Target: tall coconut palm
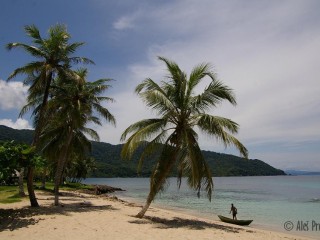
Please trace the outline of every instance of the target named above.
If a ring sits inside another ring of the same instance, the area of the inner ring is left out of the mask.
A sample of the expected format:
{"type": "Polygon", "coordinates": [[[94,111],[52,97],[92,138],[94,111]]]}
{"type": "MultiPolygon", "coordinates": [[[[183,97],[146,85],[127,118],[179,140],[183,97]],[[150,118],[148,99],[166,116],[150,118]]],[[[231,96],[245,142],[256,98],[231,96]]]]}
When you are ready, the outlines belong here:
{"type": "Polygon", "coordinates": [[[49,159],[53,159],[57,162],[56,166],[55,181],[55,205],[59,205],[59,187],[67,161],[71,157],[75,155],[80,158],[84,158],[87,151],[90,147],[90,142],[85,135],[89,135],[93,139],[98,141],[99,137],[95,130],[86,127],[91,123],[101,125],[101,120],[96,116],[100,116],[107,121],[115,125],[115,118],[106,108],[101,105],[104,101],[113,102],[111,98],[100,95],[111,86],[107,84],[111,79],[102,79],[92,82],[86,82],[87,69],[81,69],[76,72],[79,79],[83,79],[75,84],[75,80],[66,80],[62,78],[58,78],[57,85],[51,90],[52,97],[48,103],[48,108],[47,115],[49,120],[40,139],[44,146],[43,151],[49,159]]]}
{"type": "MultiPolygon", "coordinates": [[[[33,45],[29,45],[24,43],[20,43],[16,42],[7,44],[7,49],[10,50],[16,48],[21,49],[38,60],[36,60],[14,70],[12,74],[9,76],[8,80],[15,78],[18,75],[22,74],[27,76],[24,82],[25,84],[30,85],[29,90],[29,94],[42,92],[41,104],[39,110],[37,125],[35,127],[35,132],[32,145],[37,146],[40,134],[45,123],[44,118],[43,118],[49,96],[49,91],[53,80],[57,74],[72,74],[70,68],[72,64],[83,63],[93,63],[92,61],[86,58],[72,56],[77,49],[84,44],[83,42],[69,43],[71,37],[64,25],[58,24],[49,28],[47,38],[42,37],[37,27],[33,25],[25,26],[25,31],[32,40],[33,45]]],[[[34,168],[28,167],[27,180],[28,190],[31,206],[35,207],[39,206],[34,193],[33,184],[33,176],[34,168]]]]}
{"type": "Polygon", "coordinates": [[[125,141],[128,135],[131,134],[124,145],[122,151],[122,158],[131,158],[132,155],[139,146],[144,145],[144,150],[140,158],[139,166],[140,168],[145,157],[153,153],[160,148],[160,154],[151,176],[150,181],[150,191],[145,205],[136,217],[142,218],[159,191],[163,190],[169,173],[176,165],[178,174],[178,186],[180,187],[182,177],[186,175],[188,185],[197,192],[199,197],[202,188],[204,188],[210,201],[211,199],[213,184],[211,172],[201,152],[198,142],[198,135],[195,128],[223,142],[226,146],[233,145],[238,148],[240,152],[244,157],[248,156],[247,149],[232,135],[238,132],[238,124],[229,119],[205,113],[212,107],[216,107],[225,100],[236,106],[236,101],[232,90],[217,79],[214,73],[212,72],[209,64],[200,64],[193,69],[189,77],[182,71],[176,63],[162,57],[158,58],[165,63],[168,71],[167,79],[163,81],[159,84],[149,78],[145,80],[135,88],[136,93],[141,97],[148,107],[150,107],[158,113],[159,118],[145,119],[130,125],[121,136],[121,140],[125,141]],[[201,94],[197,94],[195,89],[204,78],[210,79],[210,83],[201,94]]]}

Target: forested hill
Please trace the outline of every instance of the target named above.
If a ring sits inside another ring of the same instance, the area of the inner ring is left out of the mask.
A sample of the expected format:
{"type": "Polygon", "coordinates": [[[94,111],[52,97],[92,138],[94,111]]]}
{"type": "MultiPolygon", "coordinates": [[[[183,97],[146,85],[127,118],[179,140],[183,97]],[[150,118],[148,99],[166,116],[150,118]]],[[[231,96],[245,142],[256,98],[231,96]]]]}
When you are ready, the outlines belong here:
{"type": "MultiPolygon", "coordinates": [[[[280,175],[285,175],[284,171],[276,169],[260,160],[254,159],[247,160],[243,158],[232,155],[219,153],[208,151],[202,151],[203,154],[211,169],[214,176],[257,176],[280,175]]],[[[91,177],[137,177],[137,161],[142,149],[139,149],[131,161],[121,160],[120,154],[122,145],[113,145],[102,142],[92,142],[92,151],[91,156],[95,158],[97,163],[97,168],[91,175],[91,177]]],[[[32,130],[18,130],[3,126],[0,125],[0,141],[13,140],[17,142],[31,143],[33,132],[32,130]]],[[[143,167],[139,176],[146,177],[150,176],[150,174],[155,162],[155,157],[150,158],[145,160],[143,167]]],[[[171,175],[175,175],[174,171],[171,175]]]]}

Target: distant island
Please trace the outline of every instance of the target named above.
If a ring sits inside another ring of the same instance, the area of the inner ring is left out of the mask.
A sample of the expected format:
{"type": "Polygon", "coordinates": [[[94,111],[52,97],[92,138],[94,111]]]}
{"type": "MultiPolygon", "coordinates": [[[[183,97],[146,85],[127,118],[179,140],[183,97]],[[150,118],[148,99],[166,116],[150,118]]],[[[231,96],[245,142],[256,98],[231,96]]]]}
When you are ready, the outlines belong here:
{"type": "Polygon", "coordinates": [[[302,175],[320,175],[320,172],[309,171],[297,170],[286,170],[285,172],[286,174],[295,176],[302,175]]]}
{"type": "MultiPolygon", "coordinates": [[[[96,142],[92,141],[92,151],[90,155],[95,158],[97,167],[95,171],[91,173],[89,177],[149,177],[155,162],[156,154],[152,157],[148,159],[145,159],[141,172],[137,175],[137,161],[143,149],[140,149],[134,154],[133,159],[129,161],[121,159],[120,154],[122,148],[122,144],[114,145],[102,142],[96,142]]],[[[211,169],[213,176],[262,176],[287,175],[283,170],[277,169],[258,159],[250,159],[248,160],[237,156],[209,151],[202,151],[203,154],[207,162],[211,169]]],[[[25,129],[21,130],[13,129],[9,127],[0,125],[0,141],[14,140],[19,143],[31,143],[33,135],[33,130],[29,130],[25,129]]],[[[172,172],[170,176],[175,176],[176,172],[172,172]]]]}

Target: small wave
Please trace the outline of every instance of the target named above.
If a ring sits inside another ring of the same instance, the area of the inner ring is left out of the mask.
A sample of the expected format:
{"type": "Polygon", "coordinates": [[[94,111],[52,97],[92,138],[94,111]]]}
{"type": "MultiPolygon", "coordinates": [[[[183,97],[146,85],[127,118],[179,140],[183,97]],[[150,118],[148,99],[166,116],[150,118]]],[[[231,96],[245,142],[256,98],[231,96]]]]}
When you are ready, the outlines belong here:
{"type": "Polygon", "coordinates": [[[320,204],[320,198],[313,198],[308,202],[319,202],[320,204]]]}

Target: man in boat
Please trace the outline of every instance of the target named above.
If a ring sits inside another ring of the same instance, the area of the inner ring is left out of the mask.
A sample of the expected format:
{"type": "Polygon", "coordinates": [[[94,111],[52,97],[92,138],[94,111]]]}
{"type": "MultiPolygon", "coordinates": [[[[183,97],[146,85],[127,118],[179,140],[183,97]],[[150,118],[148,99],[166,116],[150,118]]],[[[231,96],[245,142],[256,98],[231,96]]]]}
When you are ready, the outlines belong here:
{"type": "Polygon", "coordinates": [[[237,216],[236,218],[237,213],[237,209],[233,204],[232,202],[231,207],[230,214],[231,212],[233,216],[233,220],[237,220],[237,216]]]}

